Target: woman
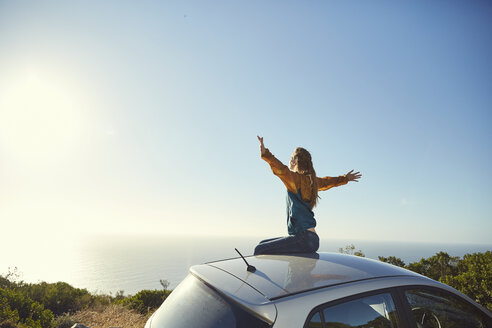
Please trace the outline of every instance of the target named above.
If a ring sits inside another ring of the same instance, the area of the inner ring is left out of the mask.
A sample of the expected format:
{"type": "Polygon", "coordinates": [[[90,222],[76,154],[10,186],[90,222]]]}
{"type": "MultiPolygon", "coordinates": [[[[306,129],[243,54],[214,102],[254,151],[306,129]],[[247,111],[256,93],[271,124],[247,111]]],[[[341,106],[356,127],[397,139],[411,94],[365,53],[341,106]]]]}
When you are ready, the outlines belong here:
{"type": "Polygon", "coordinates": [[[296,148],[290,160],[290,169],[276,158],[273,155],[268,149],[264,147],[263,138],[258,136],[260,146],[261,158],[265,160],[270,166],[274,174],[278,176],[287,188],[287,223],[289,236],[263,240],[255,247],[254,255],[265,254],[275,254],[317,252],[319,245],[319,238],[315,230],[316,222],[312,209],[316,206],[318,198],[318,191],[327,190],[333,187],[344,185],[351,181],[357,181],[361,176],[360,172],[353,173],[353,170],[343,176],[318,178],[313,167],[311,156],[309,152],[303,148],[296,148]]]}

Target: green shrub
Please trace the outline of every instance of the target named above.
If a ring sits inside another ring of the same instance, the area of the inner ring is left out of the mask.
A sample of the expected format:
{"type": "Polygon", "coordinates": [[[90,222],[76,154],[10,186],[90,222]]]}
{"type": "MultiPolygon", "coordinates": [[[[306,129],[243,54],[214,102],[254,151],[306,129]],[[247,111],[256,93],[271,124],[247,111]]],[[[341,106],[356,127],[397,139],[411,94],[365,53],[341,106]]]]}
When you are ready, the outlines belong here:
{"type": "Polygon", "coordinates": [[[388,257],[378,256],[378,259],[383,262],[384,262],[397,266],[401,267],[405,267],[405,262],[399,258],[398,257],[390,256],[388,257]]]}
{"type": "Polygon", "coordinates": [[[26,294],[27,296],[36,301],[43,304],[46,308],[51,310],[57,316],[67,313],[73,313],[79,310],[87,308],[93,301],[92,295],[85,289],[81,289],[75,288],[65,282],[49,283],[43,282],[38,284],[27,284],[20,287],[20,290],[26,294]]]}
{"type": "Polygon", "coordinates": [[[52,312],[39,303],[34,301],[20,292],[13,290],[7,290],[0,288],[0,322],[8,322],[6,324],[10,322],[21,323],[28,327],[43,328],[50,328],[54,317],[52,312]]]}
{"type": "Polygon", "coordinates": [[[461,257],[452,257],[447,253],[441,251],[435,255],[426,259],[422,258],[419,262],[410,263],[406,268],[426,276],[432,279],[440,281],[443,278],[448,275],[455,275],[457,272],[457,264],[461,257]]]}
{"type": "Polygon", "coordinates": [[[339,253],[353,255],[361,257],[365,257],[365,255],[360,249],[358,250],[354,250],[357,248],[352,244],[345,246],[345,248],[339,248],[339,253]]]}
{"type": "Polygon", "coordinates": [[[15,308],[13,311],[6,296],[3,295],[4,292],[3,289],[0,289],[0,322],[6,322],[10,321],[17,322],[20,320],[18,311],[15,308]]]}
{"type": "Polygon", "coordinates": [[[448,275],[442,278],[441,281],[457,289],[474,300],[478,303],[492,311],[492,251],[488,251],[484,253],[465,254],[461,261],[457,262],[457,275],[448,275]]]}
{"type": "Polygon", "coordinates": [[[126,298],[114,301],[115,303],[124,305],[139,312],[144,314],[150,311],[157,309],[169,295],[172,292],[168,290],[143,290],[132,296],[126,298]]]}

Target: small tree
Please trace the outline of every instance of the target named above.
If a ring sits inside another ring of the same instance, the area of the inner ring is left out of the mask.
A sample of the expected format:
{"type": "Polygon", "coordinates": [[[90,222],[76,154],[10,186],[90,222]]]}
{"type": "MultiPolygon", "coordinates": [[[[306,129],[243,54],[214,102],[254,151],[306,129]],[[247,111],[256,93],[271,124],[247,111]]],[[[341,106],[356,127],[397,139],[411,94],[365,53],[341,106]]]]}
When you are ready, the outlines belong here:
{"type": "Polygon", "coordinates": [[[446,275],[441,281],[457,289],[482,305],[492,311],[492,251],[488,251],[484,253],[480,253],[466,254],[461,261],[458,262],[457,267],[458,274],[454,275],[446,275]]]}
{"type": "Polygon", "coordinates": [[[459,260],[459,257],[452,257],[447,253],[442,251],[431,257],[427,258],[423,258],[418,262],[410,263],[406,268],[435,280],[442,281],[446,275],[453,275],[457,273],[457,264],[459,260]]]}
{"type": "Polygon", "coordinates": [[[363,257],[365,257],[365,255],[360,249],[356,251],[355,250],[355,246],[352,244],[345,246],[345,248],[339,248],[339,252],[345,254],[353,255],[363,257]]]}
{"type": "Polygon", "coordinates": [[[384,262],[397,266],[401,267],[405,267],[405,262],[399,258],[394,256],[385,257],[381,256],[378,256],[378,259],[383,262],[384,262]]]}
{"type": "Polygon", "coordinates": [[[168,290],[168,288],[170,284],[170,282],[169,281],[164,279],[160,279],[160,283],[163,288],[163,290],[168,290]]]}

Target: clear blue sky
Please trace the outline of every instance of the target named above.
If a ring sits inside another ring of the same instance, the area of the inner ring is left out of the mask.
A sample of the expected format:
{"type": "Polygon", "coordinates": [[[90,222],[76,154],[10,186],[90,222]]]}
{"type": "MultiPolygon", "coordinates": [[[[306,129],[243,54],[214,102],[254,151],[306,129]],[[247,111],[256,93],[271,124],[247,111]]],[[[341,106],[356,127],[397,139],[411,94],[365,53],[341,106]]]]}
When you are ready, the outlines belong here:
{"type": "Polygon", "coordinates": [[[492,128],[492,4],[487,1],[415,1],[404,3],[389,1],[103,1],[0,1],[0,221],[14,240],[27,235],[75,235],[84,233],[199,234],[274,236],[285,235],[285,188],[260,158],[256,134],[264,136],[266,146],[285,163],[296,146],[310,149],[319,176],[338,176],[354,168],[363,174],[361,181],[321,193],[320,205],[315,210],[321,238],[492,243],[492,128]]]}

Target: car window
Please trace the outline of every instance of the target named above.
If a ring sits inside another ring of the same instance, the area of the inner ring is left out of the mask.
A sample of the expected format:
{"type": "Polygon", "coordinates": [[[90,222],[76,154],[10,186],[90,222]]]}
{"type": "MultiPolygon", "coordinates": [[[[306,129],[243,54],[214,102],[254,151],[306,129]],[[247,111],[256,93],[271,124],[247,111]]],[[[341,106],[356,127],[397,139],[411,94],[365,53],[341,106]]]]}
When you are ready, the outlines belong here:
{"type": "Polygon", "coordinates": [[[311,328],[322,328],[324,327],[321,319],[320,312],[318,312],[314,314],[309,323],[308,327],[311,328]]]}
{"type": "Polygon", "coordinates": [[[170,295],[163,304],[157,311],[152,321],[152,327],[160,327],[187,328],[193,327],[210,328],[265,328],[271,326],[226,299],[192,275],[189,275],[170,295]]]}
{"type": "Polygon", "coordinates": [[[406,297],[411,307],[412,313],[418,328],[487,328],[487,324],[485,316],[480,310],[476,308],[471,304],[450,294],[433,290],[421,289],[412,289],[405,292],[406,297]]]}
{"type": "Polygon", "coordinates": [[[324,322],[324,327],[329,328],[353,328],[357,327],[388,328],[395,328],[399,327],[398,318],[392,297],[388,292],[381,294],[368,296],[336,305],[330,306],[315,314],[310,321],[308,327],[312,328],[323,327],[318,322],[324,322]]]}

